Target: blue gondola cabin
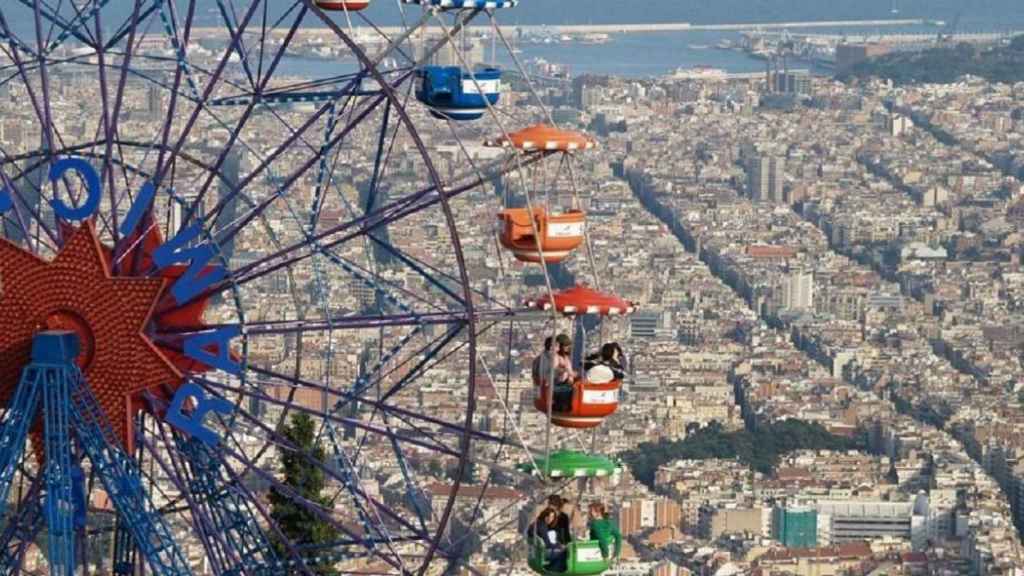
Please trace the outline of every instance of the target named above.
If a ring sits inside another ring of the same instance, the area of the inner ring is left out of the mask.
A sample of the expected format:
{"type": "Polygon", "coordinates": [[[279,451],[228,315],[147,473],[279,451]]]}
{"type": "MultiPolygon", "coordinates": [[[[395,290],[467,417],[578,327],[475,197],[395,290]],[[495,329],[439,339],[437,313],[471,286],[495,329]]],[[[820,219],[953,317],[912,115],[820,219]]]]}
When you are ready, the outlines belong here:
{"type": "Polygon", "coordinates": [[[489,105],[495,105],[499,99],[501,70],[494,68],[485,68],[472,73],[465,73],[458,67],[427,66],[418,71],[419,82],[416,92],[417,99],[428,107],[431,114],[436,118],[462,121],[475,120],[481,118],[489,105]]]}

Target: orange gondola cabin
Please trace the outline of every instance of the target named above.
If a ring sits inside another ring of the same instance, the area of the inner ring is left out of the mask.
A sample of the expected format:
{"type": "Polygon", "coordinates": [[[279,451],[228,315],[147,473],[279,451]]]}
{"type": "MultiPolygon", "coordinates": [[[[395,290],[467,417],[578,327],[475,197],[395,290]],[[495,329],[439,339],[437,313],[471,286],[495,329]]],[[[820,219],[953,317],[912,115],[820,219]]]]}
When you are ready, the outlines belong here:
{"type": "Polygon", "coordinates": [[[514,208],[501,211],[498,215],[501,226],[500,243],[506,249],[519,261],[536,263],[559,263],[584,242],[585,216],[583,211],[573,210],[558,214],[548,214],[546,208],[534,207],[532,216],[528,208],[514,208]]]}
{"type": "MultiPolygon", "coordinates": [[[[621,379],[613,378],[603,381],[582,377],[573,382],[573,392],[569,412],[551,411],[551,424],[566,428],[591,428],[600,425],[603,419],[613,414],[619,406],[619,394],[622,384],[621,379]]],[[[527,302],[529,307],[548,311],[553,307],[567,316],[575,316],[593,314],[605,316],[630,314],[636,309],[633,303],[613,295],[605,294],[583,286],[578,286],[554,294],[553,300],[546,295],[527,302]]],[[[536,382],[538,393],[534,401],[535,410],[548,414],[548,400],[551,396],[548,384],[541,375],[541,382],[536,382]]]]}

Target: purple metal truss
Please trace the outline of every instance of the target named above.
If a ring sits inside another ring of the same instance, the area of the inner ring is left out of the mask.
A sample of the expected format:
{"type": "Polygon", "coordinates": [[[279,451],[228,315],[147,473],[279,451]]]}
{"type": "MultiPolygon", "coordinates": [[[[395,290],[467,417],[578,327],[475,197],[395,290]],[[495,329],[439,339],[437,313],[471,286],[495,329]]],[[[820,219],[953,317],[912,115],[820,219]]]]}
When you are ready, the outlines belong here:
{"type": "MultiPolygon", "coordinates": [[[[440,207],[448,226],[458,271],[451,275],[409,257],[401,261],[430,279],[432,271],[455,283],[451,294],[461,309],[450,311],[378,317],[345,317],[309,323],[282,324],[266,323],[245,325],[248,335],[292,334],[315,330],[345,330],[358,328],[447,324],[467,329],[465,345],[469,359],[467,392],[469,400],[462,425],[385,404],[384,400],[399,390],[400,386],[391,388],[382,401],[372,406],[414,427],[424,440],[417,445],[459,458],[459,479],[465,467],[471,438],[492,442],[502,440],[473,429],[472,420],[475,408],[476,322],[480,320],[498,320],[515,317],[517,310],[476,311],[462,253],[458,231],[449,203],[450,198],[481,185],[484,177],[446,189],[395,90],[411,76],[407,71],[391,84],[362,50],[310,0],[304,0],[294,23],[288,28],[287,39],[274,56],[268,68],[263,69],[263,48],[259,52],[259,69],[253,78],[242,39],[260,3],[256,0],[247,9],[236,27],[231,26],[229,46],[209,77],[201,98],[182,130],[172,137],[172,120],[178,108],[179,89],[185,73],[181,67],[176,70],[167,118],[158,134],[159,143],[143,145],[157,151],[159,157],[153,177],[159,188],[161,181],[174,181],[174,169],[178,160],[188,157],[182,148],[194,128],[198,116],[219,84],[227,62],[235,51],[242,55],[247,74],[255,86],[255,96],[230,135],[230,141],[213,165],[209,166],[199,194],[200,199],[218,177],[231,145],[239,136],[304,16],[309,12],[320,18],[333,33],[346,44],[363,65],[363,71],[353,82],[365,76],[376,80],[382,87],[382,94],[367,100],[348,124],[332,140],[327,149],[335,147],[383,102],[393,109],[399,125],[404,126],[425,163],[430,183],[425,189],[373,211],[304,243],[284,249],[217,288],[221,290],[237,284],[235,280],[251,281],[273,271],[292,266],[309,255],[303,253],[292,259],[293,255],[306,249],[314,242],[326,241],[327,249],[434,206],[440,207]],[[436,439],[433,433],[417,426],[412,422],[422,422],[440,428],[443,434],[457,434],[459,447],[453,448],[436,439]],[[354,233],[338,236],[352,228],[357,228],[354,233]]],[[[92,31],[85,25],[87,20],[75,5],[76,18],[67,23],[55,16],[49,18],[52,32],[57,26],[96,49],[99,64],[100,104],[102,112],[100,138],[90,145],[81,145],[82,149],[102,143],[102,176],[107,186],[110,205],[123,205],[122,199],[131,195],[126,171],[124,190],[117,189],[114,173],[114,164],[125,166],[114,158],[116,148],[124,159],[118,124],[123,109],[126,81],[131,65],[136,33],[142,21],[154,12],[158,1],[145,8],[145,0],[134,0],[129,22],[108,39],[104,39],[104,28],[99,10],[94,14],[92,31]],[[128,42],[112,96],[109,91],[113,82],[107,72],[109,51],[120,41],[128,42]],[[83,21],[81,30],[68,31],[79,20],[83,21]]],[[[39,1],[33,3],[38,50],[34,62],[27,62],[14,50],[14,61],[28,91],[30,100],[43,126],[48,155],[66,154],[74,148],[66,146],[52,121],[50,80],[44,46],[43,21],[45,17],[39,1]],[[32,63],[42,79],[38,94],[34,90],[28,77],[32,63]]],[[[453,487],[434,537],[409,524],[382,504],[366,497],[383,513],[409,530],[418,530],[417,538],[430,544],[420,569],[421,575],[438,549],[438,540],[450,515],[459,486],[458,479],[453,487]]],[[[277,159],[312,126],[323,112],[319,111],[267,157],[265,161],[226,197],[220,200],[216,209],[204,218],[212,222],[222,208],[277,159]]],[[[177,486],[192,510],[197,509],[190,501],[179,469],[180,455],[161,458],[158,448],[147,439],[143,444],[153,459],[177,486]]],[[[378,427],[313,411],[318,417],[363,429],[404,444],[415,444],[420,441],[378,427]]],[[[196,17],[197,1],[189,0],[181,35],[182,44],[188,44],[196,17]]],[[[247,226],[270,205],[258,205],[246,218],[226,231],[221,240],[230,239],[247,226]]],[[[201,528],[201,513],[194,511],[195,528],[208,549],[218,543],[219,535],[201,528]]],[[[225,388],[221,385],[222,390],[244,394],[272,404],[276,400],[243,388],[225,388]]],[[[347,396],[327,386],[297,380],[301,385],[343,398],[347,396]]],[[[116,209],[109,216],[109,228],[116,243],[119,233],[116,209]]],[[[311,166],[303,165],[287,178],[282,189],[286,189],[311,166]]],[[[46,226],[37,212],[32,215],[55,243],[59,240],[46,226]]],[[[226,450],[223,454],[239,461],[246,460],[245,454],[226,450]]],[[[13,214],[27,234],[29,226],[22,219],[22,210],[13,214]]],[[[176,6],[172,1],[168,7],[172,19],[177,22],[176,6]]],[[[9,36],[10,31],[0,12],[0,28],[9,36]]],[[[232,558],[221,556],[216,561],[226,566],[232,558]]],[[[192,209],[202,200],[196,199],[187,217],[192,218],[192,209]]],[[[273,444],[281,446],[281,439],[274,435],[273,444]]],[[[290,402],[285,404],[290,409],[301,409],[290,402]]],[[[40,163],[49,163],[49,157],[44,156],[40,163]]],[[[11,184],[4,174],[4,184],[11,184]]],[[[265,428],[269,435],[274,430],[265,428]]]]}

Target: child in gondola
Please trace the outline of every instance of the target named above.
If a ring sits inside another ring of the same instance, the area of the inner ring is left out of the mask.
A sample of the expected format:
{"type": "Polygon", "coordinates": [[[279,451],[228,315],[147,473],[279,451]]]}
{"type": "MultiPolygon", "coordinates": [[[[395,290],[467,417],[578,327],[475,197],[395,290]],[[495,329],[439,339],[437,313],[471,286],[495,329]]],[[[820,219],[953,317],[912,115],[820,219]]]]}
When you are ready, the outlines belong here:
{"type": "Polygon", "coordinates": [[[602,557],[606,560],[619,558],[621,553],[622,536],[615,522],[609,518],[604,504],[597,502],[592,502],[589,507],[589,519],[588,526],[590,539],[597,541],[602,553],[602,557]],[[612,541],[614,541],[614,553],[610,555],[612,541]]]}

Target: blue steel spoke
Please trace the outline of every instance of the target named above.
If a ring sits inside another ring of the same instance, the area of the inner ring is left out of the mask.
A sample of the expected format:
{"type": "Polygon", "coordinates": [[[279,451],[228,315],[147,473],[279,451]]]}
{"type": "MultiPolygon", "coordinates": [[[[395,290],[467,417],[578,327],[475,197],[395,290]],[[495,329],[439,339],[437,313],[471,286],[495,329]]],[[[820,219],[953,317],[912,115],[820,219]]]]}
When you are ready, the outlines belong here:
{"type": "MultiPolygon", "coordinates": [[[[363,215],[320,232],[313,237],[315,241],[320,242],[323,249],[330,249],[379,227],[413,214],[442,202],[442,194],[438,193],[436,186],[432,185],[392,202],[368,214],[363,215]]],[[[235,270],[233,274],[233,284],[240,286],[259,278],[307,259],[318,252],[314,251],[307,251],[310,241],[302,240],[235,270]]],[[[445,191],[444,198],[452,198],[478,187],[488,179],[482,173],[475,176],[468,182],[445,191]]],[[[523,160],[521,165],[526,166],[541,160],[548,153],[540,152],[523,160]]],[[[226,281],[210,287],[204,295],[211,295],[223,290],[230,286],[226,281]]],[[[498,170],[505,171],[496,164],[498,170]]]]}
{"type": "MultiPolygon", "coordinates": [[[[107,190],[112,208],[109,212],[110,224],[110,231],[115,245],[119,239],[118,214],[116,207],[116,197],[113,174],[111,168],[111,145],[117,130],[116,126],[121,99],[123,94],[125,74],[122,74],[119,84],[119,92],[116,98],[118,108],[111,110],[109,101],[105,61],[106,55],[102,49],[96,50],[101,108],[101,121],[102,131],[108,144],[104,154],[104,159],[100,177],[100,182],[107,178],[107,190]]],[[[102,45],[102,25],[100,13],[95,12],[95,32],[97,45],[102,45]]],[[[127,51],[129,59],[132,52],[130,41],[127,51]]],[[[137,13],[138,5],[138,0],[136,0],[133,12],[137,13]]],[[[130,62],[125,61],[124,66],[125,71],[129,67],[130,62]]],[[[98,0],[95,5],[100,5],[98,0]]]]}
{"type": "MultiPolygon", "coordinates": [[[[236,52],[239,56],[240,62],[252,88],[259,94],[258,80],[254,77],[248,62],[248,58],[243,36],[239,36],[236,48],[236,52]]],[[[223,0],[216,0],[217,6],[222,17],[229,36],[234,35],[235,31],[234,21],[238,17],[234,12],[234,7],[233,2],[230,10],[225,5],[223,0]]],[[[266,12],[266,1],[264,4],[264,19],[266,12]]],[[[260,30],[266,30],[262,26],[260,30]]]]}
{"type": "MultiPolygon", "coordinates": [[[[343,110],[338,110],[336,104],[332,102],[324,134],[324,142],[319,151],[320,159],[314,191],[313,204],[306,233],[308,238],[316,230],[326,194],[327,183],[333,179],[328,175],[329,151],[328,145],[331,135],[336,127],[338,119],[343,110]]],[[[384,124],[387,122],[387,116],[390,106],[385,108],[384,124]]],[[[345,107],[355,100],[350,98],[345,103],[345,107]]],[[[334,168],[332,164],[330,168],[332,173],[334,168]]]]}
{"type": "MultiPolygon", "coordinates": [[[[15,217],[23,233],[26,241],[30,240],[32,236],[24,212],[31,216],[41,230],[51,242],[53,248],[59,244],[56,233],[44,220],[39,209],[30,202],[26,200],[20,188],[15,185],[1,169],[0,171],[0,188],[4,188],[11,193],[15,217]]],[[[14,163],[18,160],[9,156],[0,149],[0,157],[4,158],[3,163],[4,167],[12,168],[19,176],[18,180],[26,182],[30,185],[40,201],[42,197],[42,187],[35,184],[30,177],[33,172],[32,166],[28,172],[24,172],[14,163]]],[[[35,205],[41,205],[39,201],[35,205]]]]}
{"type": "MultiPolygon", "coordinates": [[[[207,108],[206,104],[217,86],[218,82],[228,63],[232,54],[236,50],[238,42],[248,25],[256,10],[258,3],[254,1],[246,12],[235,33],[231,37],[224,54],[220,59],[212,73],[202,94],[199,98],[199,103],[190,114],[172,150],[171,157],[174,158],[181,151],[200,115],[207,108]]],[[[158,163],[154,185],[159,188],[168,171],[168,164],[158,163]]],[[[193,15],[195,0],[191,0],[190,5],[190,20],[193,15]]],[[[188,220],[183,220],[183,226],[187,224],[188,220]]],[[[173,3],[171,3],[172,13],[173,15],[173,3]]],[[[181,74],[180,66],[177,73],[181,74]]],[[[230,149],[230,142],[226,149],[230,149]]],[[[187,38],[183,44],[187,44],[187,38]]],[[[167,118],[169,123],[171,118],[167,118]]],[[[221,161],[217,166],[218,169],[221,161]]]]}
{"type": "Polygon", "coordinates": [[[422,491],[418,484],[412,476],[408,463],[403,450],[401,450],[397,440],[392,438],[391,441],[393,451],[399,464],[400,469],[406,489],[406,495],[418,518],[420,527],[423,531],[427,531],[427,516],[429,512],[423,510],[421,501],[422,491]]]}
{"type": "MultiPolygon", "coordinates": [[[[470,317],[463,311],[446,312],[368,315],[350,315],[334,316],[319,320],[287,320],[255,321],[244,325],[246,334],[250,336],[296,334],[334,330],[349,330],[370,328],[391,327],[465,324],[470,317]]],[[[474,316],[479,320],[525,319],[548,320],[550,316],[532,309],[475,310],[474,316]]],[[[209,329],[243,327],[238,323],[217,323],[198,326],[163,329],[158,334],[176,334],[201,332],[209,329]]]]}
{"type": "MultiPolygon", "coordinates": [[[[104,49],[108,50],[119,43],[125,36],[132,33],[133,23],[130,21],[124,23],[118,31],[114,33],[104,46],[104,49]]],[[[143,21],[147,19],[155,12],[156,12],[165,0],[152,0],[149,5],[139,15],[139,21],[143,21]]]]}
{"type": "MultiPolygon", "coordinates": [[[[50,108],[49,87],[46,57],[40,52],[35,61],[38,65],[41,87],[42,104],[40,104],[27,72],[27,68],[16,49],[10,52],[3,50],[14,62],[23,81],[23,86],[32,103],[35,112],[42,125],[43,144],[44,152],[48,157],[55,150],[54,143],[54,138],[58,139],[61,149],[64,146],[63,138],[53,125],[50,108]]],[[[40,8],[37,3],[35,7],[34,19],[37,35],[37,42],[41,46],[42,41],[40,8]]],[[[0,10],[0,28],[10,35],[10,30],[6,19],[0,10]]],[[[55,197],[59,193],[56,184],[53,188],[55,197]]],[[[48,165],[48,158],[43,163],[48,165]]],[[[56,237],[52,233],[51,237],[56,237]]],[[[42,220],[38,221],[42,224],[42,220]]]]}
{"type": "MultiPolygon", "coordinates": [[[[249,388],[231,386],[215,381],[193,376],[192,381],[198,383],[210,393],[223,398],[222,391],[244,395],[268,404],[280,406],[322,418],[332,420],[341,425],[349,426],[373,432],[385,437],[398,436],[382,428],[371,425],[356,419],[325,415],[314,409],[306,408],[296,404],[291,404],[285,400],[280,400],[249,388]]],[[[415,438],[402,437],[403,441],[437,452],[453,456],[459,456],[456,452],[449,448],[415,438]]]]}
{"type": "MultiPolygon", "coordinates": [[[[330,135],[333,131],[339,114],[333,104],[329,109],[328,120],[324,144],[320,149],[318,155],[320,159],[314,196],[314,205],[306,231],[307,239],[330,260],[371,287],[381,289],[380,284],[354,269],[354,265],[326,250],[322,250],[316,242],[310,238],[316,226],[325,196],[325,180],[331,180],[326,176],[330,135]]],[[[385,109],[384,114],[371,186],[371,192],[368,196],[366,212],[372,207],[381,169],[381,156],[385,140],[384,136],[387,130],[390,104],[385,109]]],[[[446,286],[426,273],[414,262],[410,262],[410,266],[423,275],[433,284],[437,286],[458,302],[462,300],[446,286]]],[[[384,289],[383,293],[389,301],[407,311],[410,309],[391,296],[390,291],[384,289]]],[[[393,282],[385,280],[386,283],[405,292],[415,298],[420,299],[418,295],[403,289],[393,282]]],[[[408,260],[404,254],[395,252],[404,261],[408,260]]],[[[294,211],[289,201],[288,208],[295,217],[294,211]]],[[[346,100],[346,106],[354,100],[350,98],[346,100]]],[[[318,261],[314,259],[314,267],[318,268],[318,261]]],[[[394,138],[390,144],[394,145],[394,138]]]]}
{"type": "Polygon", "coordinates": [[[434,277],[427,269],[428,267],[456,281],[458,280],[437,269],[419,260],[408,255],[403,251],[395,247],[390,243],[378,237],[376,234],[371,233],[367,235],[369,239],[386,250],[392,255],[400,260],[410,268],[457,303],[460,304],[464,303],[464,299],[440,280],[434,277]]]}
{"type": "MultiPolygon", "coordinates": [[[[94,16],[98,16],[99,11],[111,0],[94,0],[91,8],[85,12],[79,10],[72,1],[71,5],[76,13],[74,18],[69,22],[64,22],[58,15],[54,14],[51,19],[53,26],[59,27],[61,31],[55,39],[49,40],[44,52],[48,54],[53,52],[69,38],[73,36],[87,46],[97,48],[103,43],[101,37],[88,37],[87,21],[94,16]],[[80,31],[79,26],[86,31],[84,34],[80,31]]],[[[29,0],[20,0],[24,5],[29,0]]]]}
{"type": "MultiPolygon", "coordinates": [[[[329,106],[322,107],[297,130],[293,130],[291,135],[261,162],[262,163],[239,183],[235,190],[221,199],[205,218],[208,220],[216,218],[224,207],[279,156],[285,152],[315,121],[328,110],[329,106]]],[[[218,234],[220,242],[228,242],[254,218],[260,215],[300,177],[318,160],[317,155],[305,161],[300,167],[289,175],[275,192],[262,201],[248,214],[227,231],[220,230],[218,234]]],[[[385,99],[383,95],[372,101],[348,126],[332,139],[329,145],[334,146],[339,142],[357,125],[385,99]]],[[[190,214],[194,213],[209,185],[209,179],[192,204],[192,207],[182,222],[189,222],[190,214]]]]}
{"type": "MultiPolygon", "coordinates": [[[[11,47],[11,52],[22,52],[30,56],[35,56],[35,51],[18,38],[10,29],[4,26],[0,28],[0,41],[11,47]]],[[[0,13],[0,19],[4,18],[1,11],[0,13]]],[[[5,53],[10,54],[5,49],[5,53]]]]}
{"type": "MultiPolygon", "coordinates": [[[[352,464],[344,450],[340,448],[336,441],[333,424],[328,421],[326,427],[333,446],[333,458],[339,468],[343,487],[351,496],[350,500],[356,509],[357,515],[370,540],[382,536],[381,532],[386,530],[382,521],[380,529],[374,528],[370,515],[359,496],[363,491],[361,487],[357,487],[359,479],[353,468],[352,464]]],[[[370,545],[370,550],[374,549],[375,545],[370,545]]],[[[334,499],[330,503],[334,506],[334,499]]]]}
{"type": "MultiPolygon", "coordinates": [[[[389,413],[401,418],[411,426],[410,434],[399,434],[389,429],[372,426],[360,420],[334,415],[341,410],[336,408],[326,415],[298,406],[290,406],[288,401],[271,399],[270,403],[318,416],[328,423],[363,429],[368,433],[379,434],[390,439],[398,439],[423,447],[451,455],[456,455],[455,450],[447,446],[432,433],[408,422],[409,418],[417,418],[443,428],[446,433],[462,434],[462,429],[450,430],[459,426],[439,419],[352,395],[305,382],[299,381],[301,386],[320,391],[328,395],[332,394],[373,407],[377,410],[389,413]],[[429,439],[431,443],[424,442],[421,438],[429,439]]],[[[262,393],[248,389],[231,386],[218,382],[202,380],[203,384],[226,392],[246,395],[262,401],[270,397],[262,393]]],[[[291,380],[286,376],[250,367],[254,371],[270,377],[291,380]]],[[[489,440],[495,440],[495,438],[482,432],[474,431],[476,435],[489,440]]]]}
{"type": "MultiPolygon", "coordinates": [[[[244,411],[240,414],[246,419],[251,421],[255,428],[263,430],[269,436],[269,443],[275,446],[280,450],[285,450],[299,455],[308,463],[318,468],[331,479],[340,483],[344,482],[343,475],[314,457],[306,451],[298,448],[289,440],[257,418],[244,411]]],[[[427,532],[421,532],[399,515],[383,504],[370,496],[355,486],[350,487],[366,502],[371,505],[375,513],[384,515],[402,525],[415,540],[420,540],[427,532]]],[[[244,465],[246,471],[250,470],[259,475],[266,475],[265,471],[257,467],[255,463],[240,451],[237,452],[228,448],[222,448],[221,454],[231,456],[244,465]]],[[[396,539],[390,539],[373,543],[390,545],[396,539]]],[[[317,508],[320,507],[301,498],[296,502],[301,503],[305,502],[317,508]]],[[[366,545],[366,538],[361,538],[357,541],[366,545]]],[[[341,530],[349,536],[354,535],[346,529],[341,530]]],[[[279,482],[275,480],[275,486],[282,486],[279,482]]],[[[409,539],[400,535],[398,539],[409,539]]],[[[380,553],[375,550],[369,550],[376,554],[380,553]]]]}
{"type": "MultiPolygon", "coordinates": [[[[296,141],[301,139],[302,134],[326,112],[331,109],[332,103],[322,107],[296,130],[289,127],[291,133],[288,138],[266,157],[257,168],[239,183],[238,190],[244,188],[271,164],[278,156],[290,148],[296,141]]],[[[314,163],[319,161],[319,156],[314,156],[303,163],[303,165],[286,178],[282,186],[265,200],[254,210],[226,233],[219,231],[218,235],[222,237],[222,241],[228,241],[287,190],[295,180],[305,173],[314,163]]],[[[393,96],[387,92],[392,89],[388,86],[381,95],[365,105],[357,117],[351,120],[345,128],[325,145],[326,148],[332,148],[342,141],[354,127],[359,125],[383,100],[393,96]]],[[[216,218],[237,192],[237,190],[221,199],[205,219],[216,218]]],[[[352,90],[363,77],[361,73],[346,85],[342,92],[352,90]]],[[[204,185],[193,204],[197,207],[209,185],[209,180],[204,185]]],[[[411,72],[404,75],[396,82],[396,86],[413,76],[411,72]]],[[[190,210],[185,219],[187,223],[194,210],[190,210]]]]}
{"type": "Polygon", "coordinates": [[[164,2],[159,5],[159,16],[164,28],[165,34],[168,38],[175,53],[177,66],[184,75],[190,90],[192,99],[196,101],[200,100],[199,91],[192,74],[185,52],[185,46],[186,42],[179,41],[177,29],[173,15],[173,3],[170,7],[171,14],[170,17],[164,7],[164,2]]]}
{"type": "MultiPolygon", "coordinates": [[[[260,30],[260,34],[258,58],[256,75],[257,83],[261,81],[263,73],[264,55],[266,48],[266,38],[268,26],[268,22],[269,2],[265,2],[263,6],[262,23],[260,30]]],[[[293,4],[292,9],[297,5],[293,4]]],[[[270,28],[275,28],[276,24],[270,28]]]]}
{"type": "MultiPolygon", "coordinates": [[[[306,7],[303,6],[287,33],[270,66],[262,83],[258,88],[258,92],[262,91],[271,78],[297,31],[299,25],[306,13],[306,7]]],[[[214,165],[214,170],[219,171],[235,142],[240,136],[243,128],[260,100],[254,97],[243,112],[217,160],[214,165]]],[[[255,170],[236,186],[226,197],[221,200],[211,213],[216,217],[223,206],[243,189],[285,149],[285,144],[273,153],[255,170]]],[[[182,218],[182,226],[189,226],[213,179],[212,172],[201,187],[194,200],[182,218]]],[[[199,111],[204,109],[210,114],[207,104],[210,100],[207,93],[189,120],[194,121],[199,111]]],[[[309,119],[303,129],[313,124],[323,112],[322,108],[318,113],[309,119]]],[[[237,38],[245,28],[241,26],[231,38],[237,38]]],[[[247,14],[246,23],[256,6],[255,2],[247,14]]],[[[288,139],[286,146],[295,141],[296,134],[288,139]]],[[[217,77],[216,72],[207,91],[212,88],[213,83],[217,77]]]]}
{"type": "MultiPolygon", "coordinates": [[[[50,93],[50,86],[46,58],[44,52],[42,28],[42,16],[40,2],[34,2],[34,14],[35,30],[37,38],[37,49],[41,90],[43,115],[40,117],[44,139],[48,152],[51,153],[55,150],[54,141],[50,93]]],[[[26,87],[29,85],[26,77],[26,87]]]]}
{"type": "MultiPolygon", "coordinates": [[[[291,558],[287,560],[279,560],[285,567],[298,568],[309,576],[313,576],[302,554],[298,552],[297,547],[284,534],[260,500],[246,486],[242,478],[231,469],[221,453],[217,452],[211,452],[210,457],[216,459],[217,466],[227,475],[227,479],[231,486],[237,489],[246,502],[250,503],[267,522],[270,530],[279,542],[283,543],[291,558]]],[[[227,440],[241,449],[234,434],[229,433],[227,440]]],[[[162,426],[160,426],[161,433],[167,442],[167,435],[162,426]]],[[[272,569],[271,573],[277,571],[272,569]]]]}
{"type": "MultiPolygon", "coordinates": [[[[166,155],[169,150],[168,144],[170,139],[170,134],[177,111],[177,101],[183,75],[183,68],[179,65],[175,70],[175,75],[172,88],[168,111],[161,134],[160,149],[157,160],[155,174],[163,174],[166,155]]],[[[191,36],[192,26],[196,8],[196,0],[189,0],[181,43],[187,46],[191,36]]],[[[170,6],[171,14],[174,14],[175,6],[173,1],[170,6]]],[[[154,178],[154,185],[159,189],[160,181],[154,178]]],[[[177,153],[173,153],[172,157],[177,158],[177,153]]],[[[162,8],[162,1],[158,7],[162,8]]]]}

